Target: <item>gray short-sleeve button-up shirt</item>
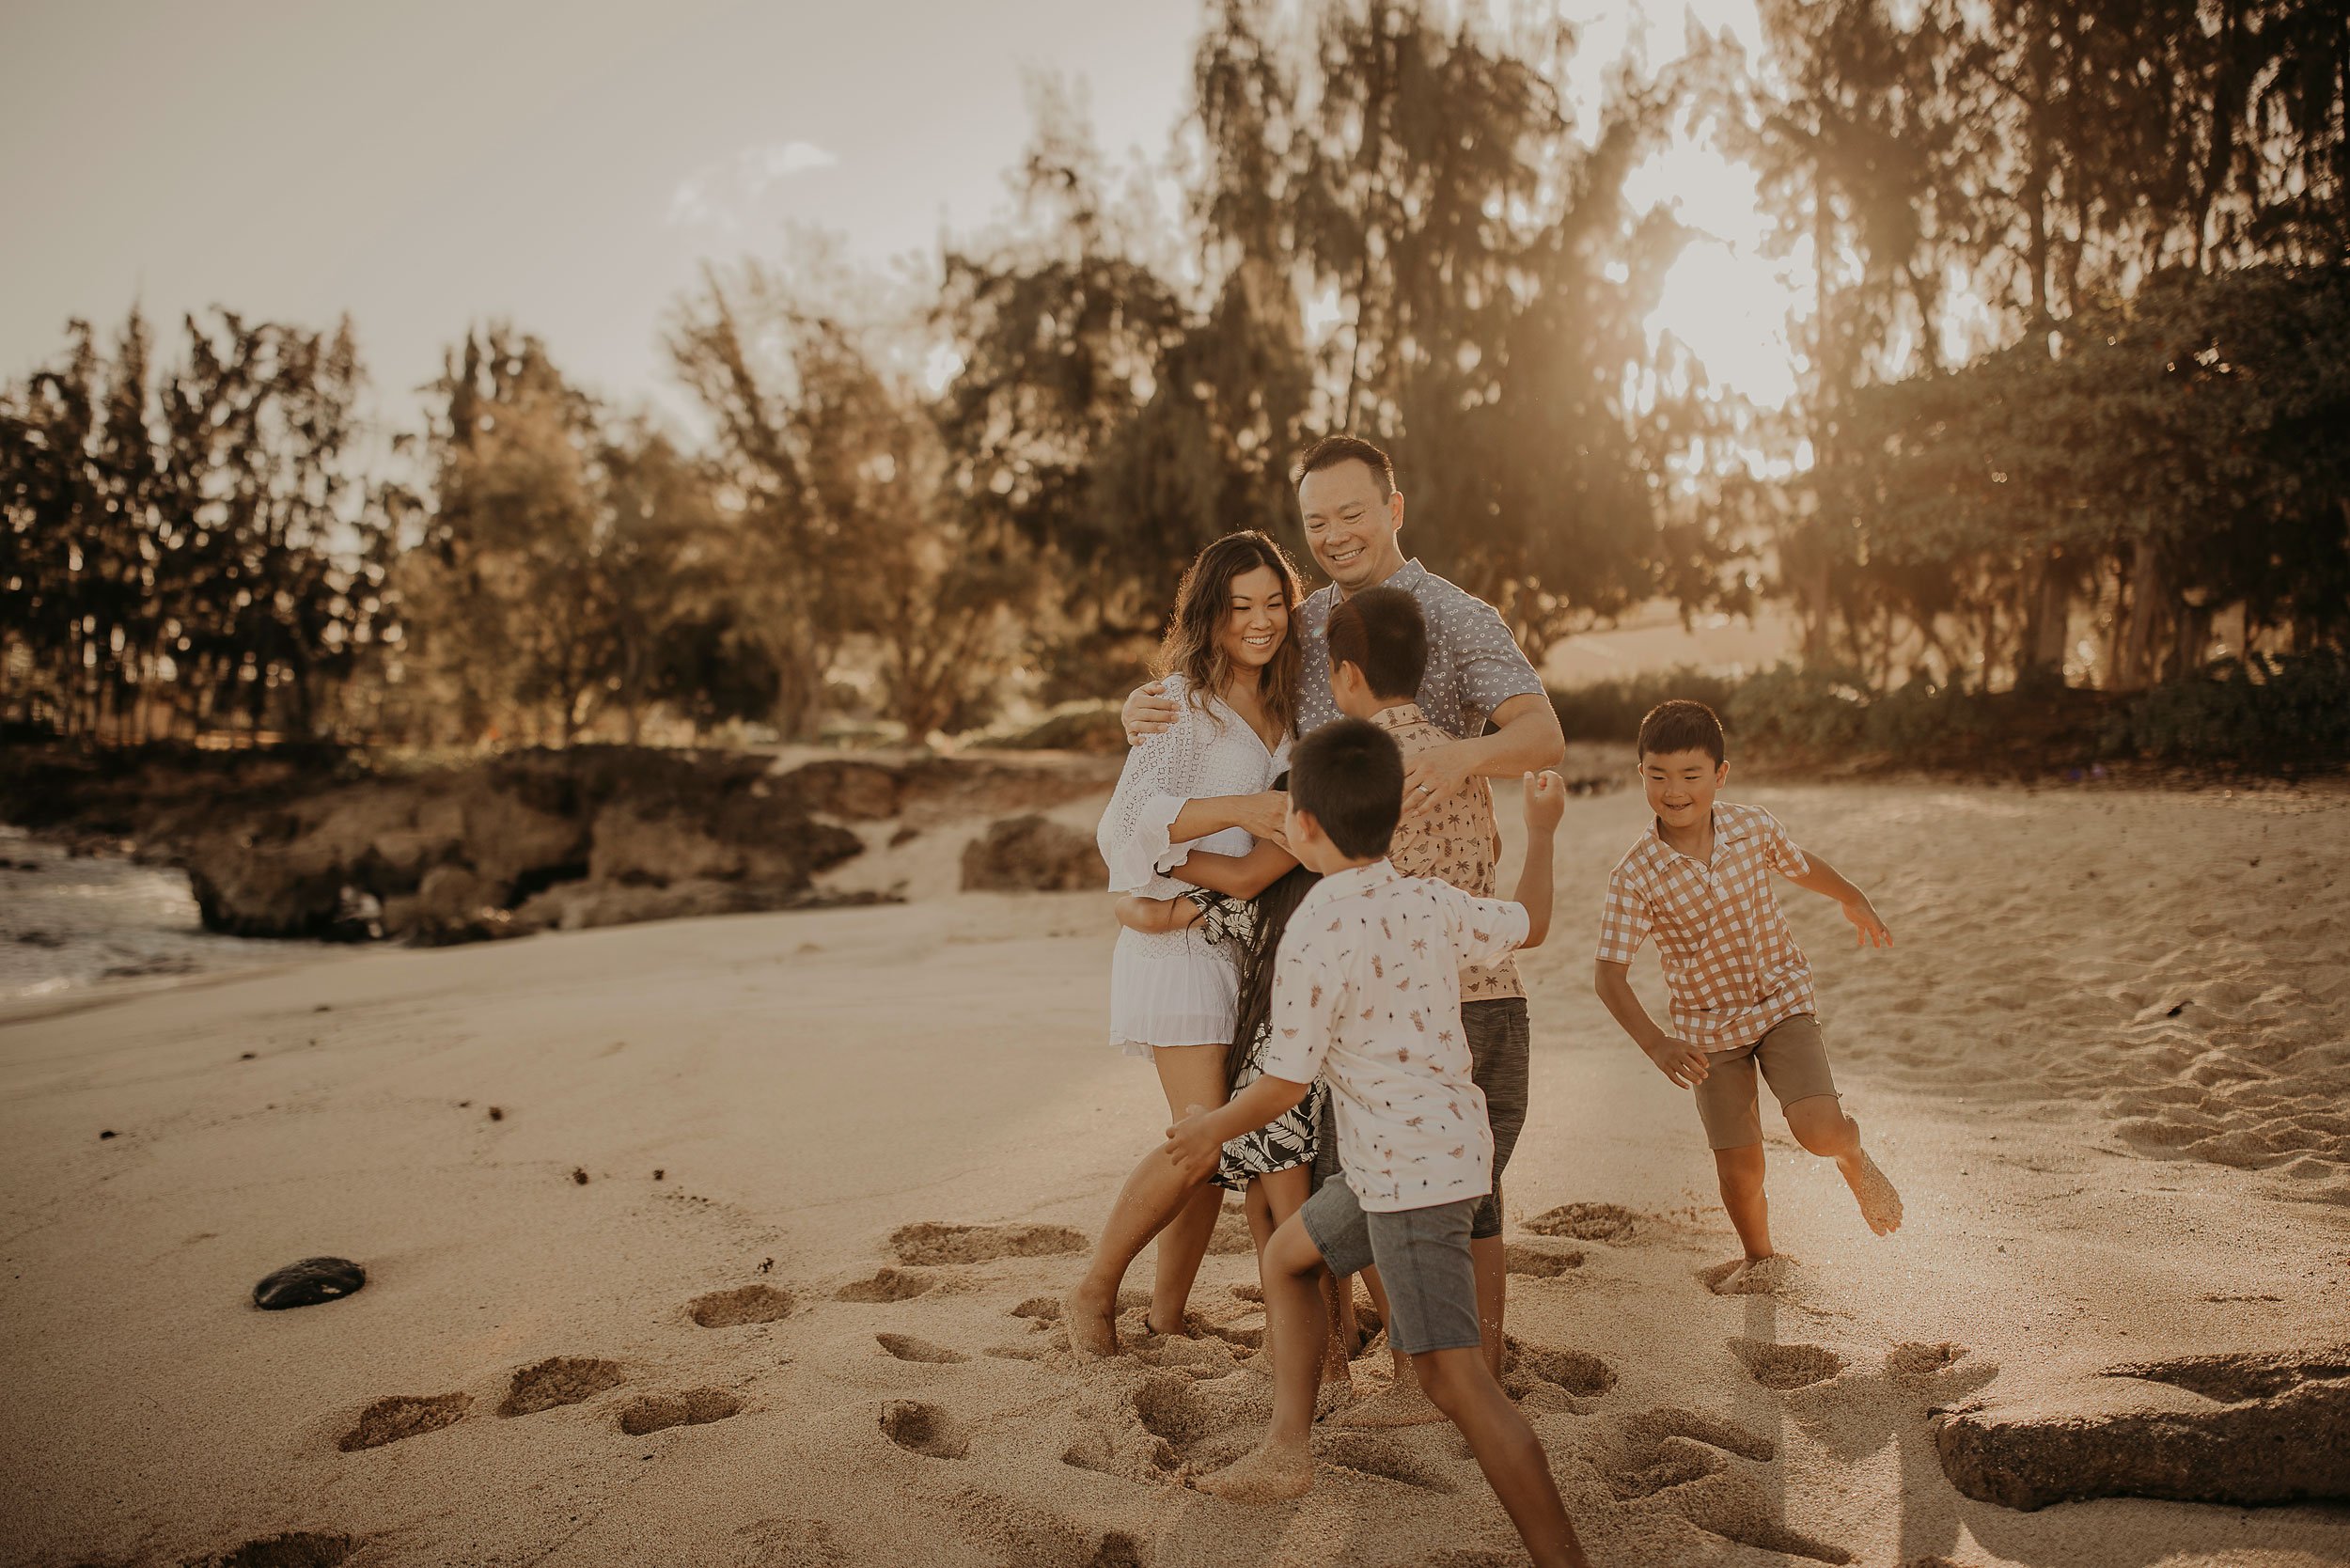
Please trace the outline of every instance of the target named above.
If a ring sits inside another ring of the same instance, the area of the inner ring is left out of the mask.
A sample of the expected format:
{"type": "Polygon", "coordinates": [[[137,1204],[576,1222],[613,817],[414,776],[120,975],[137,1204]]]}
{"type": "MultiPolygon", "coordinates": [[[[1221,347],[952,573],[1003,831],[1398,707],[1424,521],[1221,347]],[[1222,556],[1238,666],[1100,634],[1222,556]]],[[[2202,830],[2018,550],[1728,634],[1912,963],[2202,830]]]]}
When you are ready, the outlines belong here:
{"type": "MultiPolygon", "coordinates": [[[[1543,684],[1494,607],[1429,571],[1415,557],[1380,585],[1410,591],[1422,610],[1428,632],[1428,660],[1417,701],[1422,716],[1457,740],[1480,735],[1493,712],[1514,696],[1544,694],[1543,684]]],[[[1329,682],[1328,619],[1340,597],[1336,585],[1327,585],[1306,599],[1299,615],[1303,659],[1297,732],[1301,737],[1340,717],[1329,682]]]]}

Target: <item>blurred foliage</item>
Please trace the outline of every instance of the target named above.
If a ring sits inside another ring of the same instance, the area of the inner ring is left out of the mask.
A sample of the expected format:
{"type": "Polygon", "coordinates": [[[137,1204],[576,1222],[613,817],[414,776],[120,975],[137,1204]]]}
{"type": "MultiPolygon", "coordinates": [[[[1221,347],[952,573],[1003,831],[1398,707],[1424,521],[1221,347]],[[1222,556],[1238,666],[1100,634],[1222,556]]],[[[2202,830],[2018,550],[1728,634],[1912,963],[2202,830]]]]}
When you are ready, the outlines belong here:
{"type": "Polygon", "coordinates": [[[2350,661],[2338,651],[2327,651],[2296,659],[2247,658],[2219,661],[2191,677],[2156,685],[2139,695],[2107,723],[2105,739],[2115,751],[2171,760],[2236,761],[2270,771],[2350,760],[2350,661]]]}
{"type": "Polygon", "coordinates": [[[1112,169],[1066,99],[1046,86],[1004,223],[946,243],[934,275],[860,273],[821,242],[706,271],[665,323],[671,366],[697,415],[691,441],[575,386],[527,332],[495,324],[450,347],[421,431],[362,430],[353,337],[219,315],[164,372],[135,313],[109,352],[77,321],[60,360],[0,389],[0,723],[117,740],[229,734],[444,743],[967,730],[1017,709],[1118,694],[1140,670],[1183,565],[1210,538],[1257,526],[1302,550],[1289,463],[1312,436],[1347,429],[1390,447],[1407,496],[1410,551],[1499,607],[1530,653],[1651,601],[1745,612],[1759,590],[1785,595],[1803,625],[1803,663],[1730,685],[1684,672],[1559,697],[1571,735],[1622,734],[1663,691],[1711,693],[1743,737],[1801,752],[2060,745],[2092,720],[2126,749],[2192,757],[2303,713],[2350,635],[2350,11],[2334,0],[1763,0],[1767,61],[1707,37],[1662,74],[1619,70],[1593,102],[1567,98],[1575,32],[1528,14],[1387,0],[1208,0],[1171,167],[1112,169]],[[1810,280],[1796,399],[1776,411],[1728,397],[1652,318],[1688,234],[1668,208],[1636,211],[1626,181],[1678,134],[1751,161],[1791,274],[1810,280]],[[1173,180],[1182,214],[1170,225],[1152,180],[1173,180]],[[2145,702],[2065,692],[2068,679],[2145,702]]]}

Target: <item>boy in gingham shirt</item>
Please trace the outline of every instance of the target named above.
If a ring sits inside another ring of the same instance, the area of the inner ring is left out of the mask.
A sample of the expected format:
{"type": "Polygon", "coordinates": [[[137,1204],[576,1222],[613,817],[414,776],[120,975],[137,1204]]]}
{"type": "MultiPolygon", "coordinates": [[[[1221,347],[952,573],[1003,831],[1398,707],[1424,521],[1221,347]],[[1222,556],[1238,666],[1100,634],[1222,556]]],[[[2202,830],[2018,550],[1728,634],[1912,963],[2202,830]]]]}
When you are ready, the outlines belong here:
{"type": "Polygon", "coordinates": [[[1715,800],[1728,775],[1722,727],[1714,712],[1700,703],[1675,699],[1645,715],[1637,736],[1638,766],[1654,821],[1610,874],[1595,965],[1595,990],[1613,1016],[1675,1086],[1691,1088],[1716,1160],[1722,1200],[1744,1247],[1744,1260],[1716,1290],[1764,1289],[1778,1278],[1767,1220],[1757,1074],[1769,1085],[1796,1140],[1810,1152],[1835,1160],[1871,1229],[1882,1236],[1899,1228],[1903,1210],[1895,1188],[1862,1148],[1858,1124],[1844,1113],[1829,1069],[1810,966],[1786,922],[1770,884],[1772,872],[1838,902],[1863,946],[1891,947],[1891,935],[1863,893],[1815,855],[1806,855],[1766,810],[1715,800]],[[1657,1027],[1630,986],[1629,964],[1649,935],[1655,936],[1668,986],[1672,1033],[1657,1027]]]}

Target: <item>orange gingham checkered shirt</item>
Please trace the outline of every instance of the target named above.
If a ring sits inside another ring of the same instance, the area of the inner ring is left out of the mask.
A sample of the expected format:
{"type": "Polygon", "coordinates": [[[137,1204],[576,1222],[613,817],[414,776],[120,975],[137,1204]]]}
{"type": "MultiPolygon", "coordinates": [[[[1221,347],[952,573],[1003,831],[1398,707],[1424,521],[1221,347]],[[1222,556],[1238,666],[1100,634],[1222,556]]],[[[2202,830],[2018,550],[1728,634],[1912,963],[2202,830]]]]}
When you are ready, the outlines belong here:
{"type": "Polygon", "coordinates": [[[1597,952],[1600,961],[1629,964],[1647,937],[1653,933],[1668,986],[1671,1020],[1677,1036],[1707,1051],[1726,1051],[1752,1043],[1777,1023],[1817,1009],[1811,971],[1784,917],[1769,881],[1773,870],[1792,877],[1808,873],[1809,862],[1778,822],[1761,808],[1717,803],[1713,808],[1715,848],[1710,867],[1667,846],[1653,824],[1610,873],[1597,952]]]}

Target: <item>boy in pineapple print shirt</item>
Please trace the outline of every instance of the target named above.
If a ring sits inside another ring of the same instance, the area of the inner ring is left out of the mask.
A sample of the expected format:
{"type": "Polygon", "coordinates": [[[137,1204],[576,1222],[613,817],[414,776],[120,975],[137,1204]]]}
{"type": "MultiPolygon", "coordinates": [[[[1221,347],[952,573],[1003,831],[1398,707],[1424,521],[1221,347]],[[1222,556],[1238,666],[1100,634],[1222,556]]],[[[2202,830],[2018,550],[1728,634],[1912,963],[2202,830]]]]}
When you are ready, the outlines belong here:
{"type": "Polygon", "coordinates": [[[1386,1280],[1392,1340],[1411,1356],[1419,1387],[1463,1435],[1537,1564],[1585,1564],[1540,1441],[1492,1375],[1482,1354],[1469,1233],[1475,1213],[1491,1192],[1492,1139],[1460,1019],[1459,969],[1542,941],[1550,921],[1555,832],[1563,811],[1563,784],[1553,773],[1526,778],[1527,859],[1516,903],[1478,898],[1439,881],[1402,876],[1386,857],[1401,810],[1404,763],[1397,745],[1379,726],[1350,717],[1319,729],[1293,750],[1286,839],[1301,862],[1324,876],[1291,917],[1277,960],[1271,1029],[1261,1076],[1226,1104],[1170,1127],[1166,1152],[1181,1166],[1206,1170],[1230,1137],[1269,1122],[1301,1101],[1319,1073],[1334,1097],[1343,1181],[1328,1182],[1268,1240],[1261,1262],[1275,1379],[1275,1409],[1264,1444],[1197,1485],[1232,1502],[1272,1502],[1303,1495],[1313,1483],[1309,1435],[1327,1329],[1318,1281],[1324,1268],[1345,1274],[1375,1263],[1386,1280]]]}

